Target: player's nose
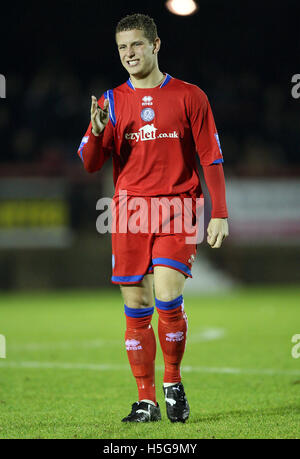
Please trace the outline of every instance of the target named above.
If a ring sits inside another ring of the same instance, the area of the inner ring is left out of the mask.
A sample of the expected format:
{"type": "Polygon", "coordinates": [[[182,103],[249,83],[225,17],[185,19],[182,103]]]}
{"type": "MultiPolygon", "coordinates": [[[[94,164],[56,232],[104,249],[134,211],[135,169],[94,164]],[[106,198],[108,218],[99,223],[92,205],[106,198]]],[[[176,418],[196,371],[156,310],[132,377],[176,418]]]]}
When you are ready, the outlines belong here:
{"type": "Polygon", "coordinates": [[[135,56],[135,52],[131,47],[128,51],[127,56],[129,58],[133,58],[135,56]]]}

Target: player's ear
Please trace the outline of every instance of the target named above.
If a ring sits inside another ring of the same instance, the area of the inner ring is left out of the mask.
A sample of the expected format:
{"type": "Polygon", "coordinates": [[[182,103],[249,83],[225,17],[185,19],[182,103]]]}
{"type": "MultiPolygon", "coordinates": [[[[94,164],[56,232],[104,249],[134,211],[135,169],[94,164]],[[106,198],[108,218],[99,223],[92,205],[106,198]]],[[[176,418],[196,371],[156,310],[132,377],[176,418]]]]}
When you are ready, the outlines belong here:
{"type": "Polygon", "coordinates": [[[153,47],[153,54],[157,54],[159,52],[161,44],[161,40],[157,37],[154,42],[153,47]]]}

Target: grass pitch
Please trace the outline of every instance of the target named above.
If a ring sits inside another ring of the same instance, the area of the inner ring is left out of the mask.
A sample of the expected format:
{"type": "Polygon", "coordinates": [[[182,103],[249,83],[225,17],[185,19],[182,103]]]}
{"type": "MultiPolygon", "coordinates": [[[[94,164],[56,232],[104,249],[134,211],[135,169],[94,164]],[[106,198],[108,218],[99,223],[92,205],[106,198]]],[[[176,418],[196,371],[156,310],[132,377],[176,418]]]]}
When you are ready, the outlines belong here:
{"type": "MultiPolygon", "coordinates": [[[[124,311],[119,291],[58,292],[23,294],[2,294],[0,300],[0,333],[6,337],[7,359],[0,359],[0,438],[55,438],[152,439],[251,438],[300,438],[300,360],[292,357],[292,336],[300,333],[300,288],[275,288],[242,289],[229,294],[192,297],[185,296],[185,308],[189,321],[187,348],[183,361],[182,378],[191,408],[191,415],[186,424],[171,424],[166,417],[162,388],[163,361],[158,339],[156,381],[158,401],[161,407],[163,420],[158,423],[136,425],[120,423],[121,418],[128,414],[132,404],[137,398],[136,384],[130,372],[124,342],[124,311]]],[[[157,312],[152,319],[157,337],[157,312]]]]}

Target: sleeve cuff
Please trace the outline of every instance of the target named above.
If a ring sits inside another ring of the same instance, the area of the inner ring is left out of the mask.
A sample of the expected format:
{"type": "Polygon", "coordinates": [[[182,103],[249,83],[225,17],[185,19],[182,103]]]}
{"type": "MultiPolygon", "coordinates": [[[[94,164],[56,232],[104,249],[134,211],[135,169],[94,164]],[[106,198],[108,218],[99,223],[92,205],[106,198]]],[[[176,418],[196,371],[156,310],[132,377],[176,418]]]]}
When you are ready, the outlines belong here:
{"type": "Polygon", "coordinates": [[[97,136],[93,134],[92,130],[91,129],[89,140],[90,141],[94,143],[97,143],[99,140],[100,139],[103,137],[104,130],[97,136]]]}

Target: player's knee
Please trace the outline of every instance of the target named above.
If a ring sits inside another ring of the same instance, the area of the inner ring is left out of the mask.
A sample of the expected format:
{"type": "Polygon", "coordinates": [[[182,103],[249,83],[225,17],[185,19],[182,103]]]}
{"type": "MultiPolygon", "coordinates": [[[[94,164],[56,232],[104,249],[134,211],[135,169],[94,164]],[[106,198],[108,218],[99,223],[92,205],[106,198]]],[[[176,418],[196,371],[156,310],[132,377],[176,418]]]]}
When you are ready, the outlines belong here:
{"type": "Polygon", "coordinates": [[[154,268],[154,284],[155,296],[158,300],[166,302],[172,301],[182,295],[185,281],[185,275],[178,271],[168,267],[158,266],[154,268]]]}
{"type": "Polygon", "coordinates": [[[126,287],[121,287],[121,289],[123,297],[124,303],[130,308],[145,308],[152,307],[153,303],[152,299],[147,293],[142,290],[138,292],[126,287]]]}
{"type": "Polygon", "coordinates": [[[179,287],[171,289],[166,288],[161,290],[161,289],[156,290],[155,293],[156,298],[161,301],[168,302],[173,300],[177,298],[181,295],[182,295],[182,289],[179,287]]]}
{"type": "Polygon", "coordinates": [[[173,282],[157,282],[155,286],[155,296],[158,300],[168,302],[173,300],[179,297],[183,293],[184,281],[183,282],[181,278],[176,282],[173,278],[173,282]]]}
{"type": "Polygon", "coordinates": [[[142,301],[136,300],[128,300],[126,301],[125,302],[126,306],[130,307],[128,308],[139,309],[144,308],[148,308],[154,305],[150,304],[144,304],[147,303],[142,301]]]}

